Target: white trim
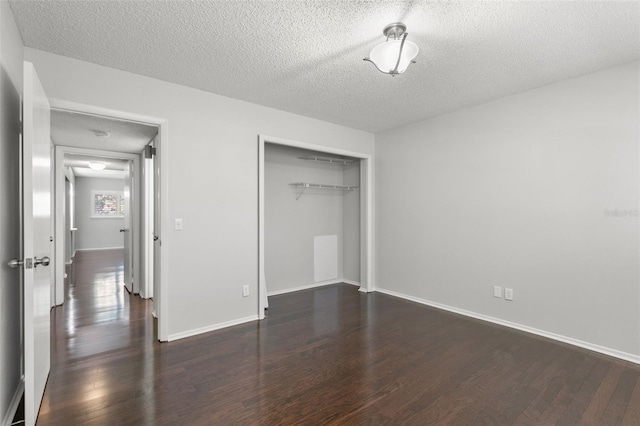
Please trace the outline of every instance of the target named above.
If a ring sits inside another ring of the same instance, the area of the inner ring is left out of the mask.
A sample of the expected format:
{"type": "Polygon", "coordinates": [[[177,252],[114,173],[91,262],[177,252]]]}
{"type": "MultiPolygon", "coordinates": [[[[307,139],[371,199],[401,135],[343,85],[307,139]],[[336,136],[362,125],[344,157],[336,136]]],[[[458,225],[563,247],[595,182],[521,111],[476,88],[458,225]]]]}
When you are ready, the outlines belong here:
{"type": "Polygon", "coordinates": [[[253,315],[248,317],[238,319],[203,327],[169,335],[168,340],[169,342],[205,333],[225,328],[236,325],[258,320],[259,319],[257,315],[253,315]]]}
{"type": "Polygon", "coordinates": [[[105,247],[103,248],[80,248],[76,249],[76,252],[91,251],[113,250],[122,250],[125,248],[123,247],[105,247]]]}
{"type": "MultiPolygon", "coordinates": [[[[49,98],[51,108],[61,110],[139,123],[157,125],[159,129],[156,148],[158,151],[162,173],[160,187],[162,203],[159,207],[160,219],[160,235],[162,243],[157,245],[160,252],[161,265],[159,277],[160,284],[158,294],[159,305],[157,309],[159,314],[158,323],[158,340],[167,342],[169,333],[168,285],[169,271],[170,226],[169,221],[169,140],[168,121],[165,119],[69,101],[60,99],[49,98]]],[[[57,274],[56,285],[56,298],[60,297],[58,290],[63,288],[63,280],[59,282],[61,276],[57,274]]],[[[56,244],[56,256],[63,253],[63,241],[56,244]],[[58,244],[62,248],[59,253],[58,244]]],[[[64,224],[56,226],[56,235],[64,235],[64,224]]],[[[136,241],[140,241],[139,235],[135,234],[140,231],[139,226],[134,231],[134,237],[136,241]]],[[[63,160],[56,159],[56,167],[63,167],[63,160]]],[[[60,181],[56,177],[56,193],[60,181]]],[[[76,148],[72,151],[81,153],[82,149],[76,148]]],[[[137,274],[140,269],[139,267],[133,270],[137,274]]],[[[103,151],[113,156],[114,152],[103,151]]],[[[95,154],[95,150],[86,150],[95,154]]],[[[58,214],[58,208],[56,203],[56,215],[58,214]]],[[[59,200],[57,193],[55,202],[59,200]]],[[[56,237],[56,242],[61,240],[56,237]]],[[[136,169],[140,169],[139,164],[136,169]]]]}
{"type": "Polygon", "coordinates": [[[322,287],[330,285],[339,284],[343,284],[341,283],[358,286],[361,284],[349,280],[335,279],[334,280],[330,280],[308,284],[300,286],[284,289],[267,292],[267,296],[273,296],[305,290],[315,288],[322,287]]]}
{"type": "Polygon", "coordinates": [[[376,288],[375,292],[378,292],[418,303],[458,314],[515,329],[547,338],[617,358],[637,364],[640,364],[640,356],[580,340],[527,326],[474,312],[431,301],[411,296],[397,292],[380,288],[376,288]]]}
{"type": "MultiPolygon", "coordinates": [[[[64,303],[64,258],[65,252],[64,248],[65,240],[64,206],[65,192],[65,173],[64,160],[65,154],[81,154],[120,159],[133,161],[134,165],[134,169],[139,169],[140,163],[140,155],[136,154],[97,150],[59,145],[55,145],[55,152],[55,239],[55,281],[54,286],[55,304],[60,305],[64,303]]],[[[139,219],[137,222],[135,217],[139,217],[139,208],[135,198],[132,210],[134,215],[132,228],[134,240],[139,238],[139,219]]],[[[133,256],[134,273],[133,282],[135,283],[139,282],[139,266],[140,260],[138,251],[134,250],[132,254],[133,256]]],[[[57,109],[53,100],[50,100],[53,109],[57,109]]],[[[115,219],[123,219],[120,217],[111,217],[115,219]]]]}
{"type": "Polygon", "coordinates": [[[2,426],[10,426],[16,413],[19,404],[24,393],[24,375],[20,381],[16,389],[3,419],[2,420],[2,426]]]}
{"type": "Polygon", "coordinates": [[[258,316],[261,321],[265,318],[265,310],[268,305],[267,297],[268,293],[266,290],[266,280],[264,262],[265,262],[264,225],[265,222],[264,217],[265,202],[264,175],[265,151],[265,141],[263,136],[259,134],[258,151],[258,180],[259,204],[258,242],[259,248],[258,271],[258,286],[257,290],[258,302],[258,316]],[[267,293],[266,298],[262,293],[267,293]]]}
{"type": "Polygon", "coordinates": [[[101,116],[108,118],[115,118],[121,121],[126,121],[135,123],[159,125],[166,123],[165,119],[117,110],[61,99],[53,98],[48,98],[52,109],[88,115],[101,116]]]}
{"type": "Polygon", "coordinates": [[[262,292],[269,294],[266,290],[265,264],[264,229],[265,223],[264,219],[265,199],[264,178],[265,144],[268,143],[306,149],[324,153],[360,158],[361,188],[361,207],[360,211],[361,233],[360,237],[361,257],[361,289],[365,288],[368,293],[375,289],[374,225],[373,227],[374,203],[374,160],[373,155],[326,146],[308,143],[260,134],[258,138],[258,183],[259,201],[258,205],[259,211],[258,236],[259,240],[258,301],[258,317],[264,320],[264,310],[266,306],[266,297],[263,297],[262,292]]]}

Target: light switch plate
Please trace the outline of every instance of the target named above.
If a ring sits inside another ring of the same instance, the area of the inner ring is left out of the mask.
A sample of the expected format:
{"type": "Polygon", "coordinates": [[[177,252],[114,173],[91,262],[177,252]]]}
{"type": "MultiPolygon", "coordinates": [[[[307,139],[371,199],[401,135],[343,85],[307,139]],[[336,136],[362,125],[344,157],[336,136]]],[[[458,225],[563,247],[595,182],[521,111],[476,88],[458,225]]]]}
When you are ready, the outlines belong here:
{"type": "Polygon", "coordinates": [[[175,224],[174,229],[178,231],[182,231],[183,229],[183,219],[181,218],[176,218],[175,220],[175,224]]]}

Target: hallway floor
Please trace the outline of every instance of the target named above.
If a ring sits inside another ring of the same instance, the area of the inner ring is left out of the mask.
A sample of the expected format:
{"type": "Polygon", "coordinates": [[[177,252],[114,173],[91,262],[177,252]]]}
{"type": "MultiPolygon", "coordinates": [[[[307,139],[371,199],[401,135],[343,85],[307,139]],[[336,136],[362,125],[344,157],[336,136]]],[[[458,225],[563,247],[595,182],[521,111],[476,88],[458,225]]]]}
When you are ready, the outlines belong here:
{"type": "Polygon", "coordinates": [[[152,303],[126,293],[120,283],[122,271],[121,253],[111,252],[81,252],[75,264],[75,284],[68,286],[65,305],[53,310],[52,368],[39,417],[38,425],[290,425],[361,424],[552,425],[640,425],[640,366],[518,331],[434,309],[378,293],[362,294],[353,286],[341,284],[271,297],[267,319],[163,344],[155,342],[152,303]]]}
{"type": "Polygon", "coordinates": [[[151,315],[152,302],[128,294],[123,285],[123,250],[106,250],[102,251],[79,251],[74,261],[73,282],[65,284],[65,304],[52,310],[51,369],[37,424],[134,424],[131,417],[121,410],[128,410],[127,401],[131,395],[143,393],[148,384],[145,380],[149,373],[155,355],[154,322],[151,315]]]}

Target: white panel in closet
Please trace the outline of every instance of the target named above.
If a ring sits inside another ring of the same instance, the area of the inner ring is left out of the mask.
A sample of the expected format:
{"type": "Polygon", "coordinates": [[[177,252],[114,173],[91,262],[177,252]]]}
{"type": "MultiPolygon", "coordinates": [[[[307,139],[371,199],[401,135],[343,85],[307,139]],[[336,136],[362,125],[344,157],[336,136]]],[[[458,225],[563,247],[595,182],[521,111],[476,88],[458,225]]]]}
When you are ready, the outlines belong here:
{"type": "Polygon", "coordinates": [[[320,282],[338,278],[338,252],[337,235],[328,235],[324,236],[314,236],[314,282],[320,282]]]}

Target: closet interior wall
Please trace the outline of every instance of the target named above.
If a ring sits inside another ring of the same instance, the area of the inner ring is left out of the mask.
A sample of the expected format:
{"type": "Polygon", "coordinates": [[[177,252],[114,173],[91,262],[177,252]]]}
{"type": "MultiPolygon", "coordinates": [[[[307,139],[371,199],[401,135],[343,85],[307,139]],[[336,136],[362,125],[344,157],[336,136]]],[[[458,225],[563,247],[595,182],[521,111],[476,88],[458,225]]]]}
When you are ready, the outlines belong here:
{"type": "Polygon", "coordinates": [[[314,286],[338,282],[360,283],[360,190],[345,191],[307,188],[302,190],[291,183],[303,183],[354,186],[360,186],[360,168],[359,160],[350,165],[333,164],[301,160],[300,156],[313,155],[331,158],[335,156],[277,144],[265,144],[265,271],[267,294],[272,295],[314,286]],[[333,279],[317,282],[314,277],[315,257],[314,240],[317,236],[335,235],[337,240],[337,276],[333,279]]]}

